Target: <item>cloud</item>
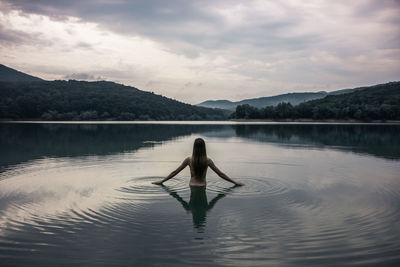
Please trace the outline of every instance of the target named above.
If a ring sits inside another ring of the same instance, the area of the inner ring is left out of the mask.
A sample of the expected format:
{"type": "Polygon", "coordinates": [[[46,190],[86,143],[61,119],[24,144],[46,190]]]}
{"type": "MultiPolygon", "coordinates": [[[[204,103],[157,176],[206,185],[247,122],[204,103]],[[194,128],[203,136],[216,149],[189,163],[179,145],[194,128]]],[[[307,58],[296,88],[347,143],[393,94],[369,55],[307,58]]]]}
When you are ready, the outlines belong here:
{"type": "Polygon", "coordinates": [[[285,31],[299,23],[301,18],[294,15],[294,7],[288,8],[278,2],[271,2],[266,5],[256,1],[249,1],[244,5],[238,1],[182,1],[178,0],[168,1],[155,0],[149,1],[100,1],[68,1],[8,1],[8,9],[20,10],[29,14],[38,14],[47,16],[57,20],[66,20],[70,17],[76,17],[85,21],[96,23],[110,30],[120,33],[135,36],[145,36],[167,45],[171,52],[183,54],[190,57],[196,57],[206,50],[220,51],[235,45],[251,46],[273,50],[296,49],[301,48],[309,39],[302,36],[283,36],[285,31]]]}
{"type": "MultiPolygon", "coordinates": [[[[244,95],[253,97],[269,95],[307,88],[319,88],[315,90],[332,90],[395,80],[400,78],[400,2],[396,0],[321,1],[317,0],[303,1],[288,0],[274,1],[232,1],[224,0],[192,1],[174,0],[98,1],[92,0],[82,1],[18,0],[20,1],[0,0],[0,23],[2,51],[10,51],[9,47],[21,45],[25,47],[10,49],[14,58],[25,57],[30,45],[36,45],[42,57],[51,57],[57,60],[50,63],[61,68],[61,64],[67,65],[63,73],[87,73],[134,85],[139,88],[153,90],[156,84],[160,93],[182,100],[196,103],[206,97],[238,99],[244,95]],[[182,95],[182,84],[186,93],[182,95]],[[198,90],[200,82],[202,90],[198,90]]],[[[46,60],[26,59],[26,64],[36,65],[46,60]]]]}
{"type": "Polygon", "coordinates": [[[91,74],[83,73],[74,73],[72,74],[71,74],[64,76],[65,79],[70,80],[78,80],[93,81],[106,80],[100,76],[95,76],[91,74]]]}
{"type": "Polygon", "coordinates": [[[32,36],[26,33],[20,31],[10,30],[6,29],[3,25],[0,25],[0,33],[1,31],[0,38],[0,42],[3,43],[12,43],[10,44],[17,43],[24,43],[33,38],[32,37],[32,36]]]}
{"type": "Polygon", "coordinates": [[[47,46],[52,44],[52,42],[43,38],[43,35],[40,33],[35,33],[12,29],[6,22],[0,12],[0,45],[11,45],[11,46],[23,44],[32,44],[36,46],[47,46]]]}

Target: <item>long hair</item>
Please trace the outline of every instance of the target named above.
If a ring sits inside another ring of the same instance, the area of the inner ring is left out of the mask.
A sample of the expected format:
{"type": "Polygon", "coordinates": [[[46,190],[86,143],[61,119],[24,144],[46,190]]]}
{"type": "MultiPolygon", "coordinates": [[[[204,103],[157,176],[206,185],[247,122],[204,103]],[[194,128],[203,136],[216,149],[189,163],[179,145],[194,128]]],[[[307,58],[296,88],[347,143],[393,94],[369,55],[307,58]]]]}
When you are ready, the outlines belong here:
{"type": "Polygon", "coordinates": [[[201,175],[207,168],[207,159],[206,148],[204,140],[202,138],[198,138],[194,141],[192,157],[192,162],[195,174],[201,175]]]}

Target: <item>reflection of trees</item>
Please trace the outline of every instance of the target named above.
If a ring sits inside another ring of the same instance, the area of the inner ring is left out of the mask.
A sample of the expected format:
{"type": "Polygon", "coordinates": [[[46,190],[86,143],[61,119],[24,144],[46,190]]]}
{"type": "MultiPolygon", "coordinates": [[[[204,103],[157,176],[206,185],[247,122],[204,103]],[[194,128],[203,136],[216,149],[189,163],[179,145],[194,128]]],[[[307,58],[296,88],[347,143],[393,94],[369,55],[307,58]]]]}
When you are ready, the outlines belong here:
{"type": "Polygon", "coordinates": [[[211,210],[219,200],[226,196],[232,189],[238,187],[236,185],[229,188],[223,193],[220,193],[216,196],[209,202],[207,200],[206,187],[190,187],[191,193],[189,202],[187,202],[176,192],[164,185],[162,185],[162,188],[178,201],[182,206],[185,210],[192,213],[193,225],[199,232],[203,232],[206,222],[207,212],[211,210]]]}
{"type": "Polygon", "coordinates": [[[399,136],[400,130],[400,125],[334,125],[330,124],[320,125],[305,124],[301,125],[296,125],[283,124],[279,125],[235,125],[236,136],[243,137],[263,142],[291,144],[295,145],[302,144],[318,146],[332,146],[339,149],[348,150],[361,153],[366,153],[381,157],[396,159],[400,157],[400,140],[399,136]]]}
{"type": "Polygon", "coordinates": [[[174,125],[162,124],[11,124],[1,123],[0,128],[0,171],[7,166],[45,157],[62,157],[69,156],[73,157],[89,155],[106,155],[136,150],[145,146],[154,146],[154,143],[145,143],[145,141],[161,142],[197,133],[216,138],[227,138],[235,135],[241,137],[248,138],[262,142],[291,144],[295,145],[302,144],[317,146],[332,146],[342,149],[388,158],[400,159],[400,140],[399,135],[400,125],[290,125],[286,124],[262,125],[174,125]]]}
{"type": "Polygon", "coordinates": [[[145,143],[145,141],[150,141],[161,142],[173,139],[177,137],[182,136],[209,131],[216,131],[230,127],[222,125],[175,125],[161,124],[157,125],[151,124],[0,124],[0,170],[6,166],[12,164],[16,164],[30,160],[46,157],[55,157],[95,155],[107,155],[129,151],[133,151],[145,146],[154,146],[154,143],[145,143]]]}

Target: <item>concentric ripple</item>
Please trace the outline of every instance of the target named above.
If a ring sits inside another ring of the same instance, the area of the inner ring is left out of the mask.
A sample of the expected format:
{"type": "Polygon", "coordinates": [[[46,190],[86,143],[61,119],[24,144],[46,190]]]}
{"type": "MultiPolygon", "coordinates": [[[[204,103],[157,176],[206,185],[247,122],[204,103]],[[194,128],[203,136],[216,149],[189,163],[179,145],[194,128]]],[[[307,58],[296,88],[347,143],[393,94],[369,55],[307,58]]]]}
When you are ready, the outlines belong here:
{"type": "MultiPolygon", "coordinates": [[[[116,190],[124,194],[118,196],[123,199],[142,199],[142,200],[158,198],[166,198],[166,191],[161,188],[158,185],[152,184],[152,182],[163,179],[165,177],[150,176],[145,177],[136,177],[131,179],[127,181],[126,185],[116,190]]],[[[184,179],[170,179],[167,184],[169,189],[176,192],[182,192],[188,190],[188,186],[187,181],[185,183],[184,179]]]]}
{"type": "MultiPolygon", "coordinates": [[[[231,191],[234,196],[245,196],[249,197],[254,196],[270,196],[279,195],[287,193],[290,189],[289,185],[288,185],[281,181],[268,177],[241,177],[241,181],[246,185],[231,191]]],[[[218,178],[212,180],[207,183],[207,191],[217,193],[226,192],[226,190],[232,185],[223,180],[218,178]]]]}
{"type": "MultiPolygon", "coordinates": [[[[246,185],[242,187],[235,186],[221,179],[211,179],[207,183],[207,192],[214,193],[229,193],[236,196],[250,197],[253,196],[272,196],[285,194],[290,191],[290,186],[279,180],[267,177],[259,178],[261,177],[242,177],[241,179],[246,185]]],[[[136,177],[127,181],[126,185],[116,190],[125,194],[122,196],[131,199],[148,199],[165,197],[165,190],[161,190],[159,186],[152,184],[151,182],[165,178],[163,177],[146,176],[148,177],[136,177]]],[[[189,178],[181,177],[168,180],[163,186],[167,186],[170,191],[174,191],[178,193],[188,191],[189,189],[188,182],[189,178]]]]}
{"type": "MultiPolygon", "coordinates": [[[[179,141],[143,142],[152,144],[142,149],[110,155],[71,157],[46,157],[9,166],[0,172],[0,266],[55,266],[59,264],[85,266],[259,266],[338,266],[359,265],[400,266],[400,187],[398,162],[331,150],[280,146],[244,140],[237,137],[227,145],[218,138],[214,138],[209,142],[212,146],[211,152],[225,151],[219,157],[223,170],[244,183],[243,187],[235,186],[209,172],[206,190],[190,190],[187,169],[161,186],[151,182],[161,179],[179,163],[180,156],[171,155],[171,151],[183,151],[193,140],[183,136],[179,141]]],[[[159,140],[154,137],[145,140],[159,140]]]]}

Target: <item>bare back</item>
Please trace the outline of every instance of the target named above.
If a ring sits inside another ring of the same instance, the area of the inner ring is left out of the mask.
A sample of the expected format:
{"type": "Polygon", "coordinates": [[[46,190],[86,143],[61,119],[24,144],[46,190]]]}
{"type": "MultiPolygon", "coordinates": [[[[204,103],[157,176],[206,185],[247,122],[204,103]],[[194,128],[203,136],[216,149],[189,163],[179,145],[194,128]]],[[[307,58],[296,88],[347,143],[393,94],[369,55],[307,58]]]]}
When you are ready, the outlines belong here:
{"type": "Polygon", "coordinates": [[[187,166],[189,165],[190,169],[191,177],[189,185],[191,186],[198,187],[205,187],[206,185],[206,178],[207,168],[209,167],[220,177],[225,180],[235,184],[238,185],[244,185],[243,183],[237,182],[228,177],[228,176],[216,167],[214,163],[211,159],[207,157],[207,164],[204,168],[204,169],[197,173],[196,172],[192,162],[192,157],[187,157],[176,170],[172,171],[167,177],[162,180],[154,182],[152,183],[157,184],[161,184],[175,176],[187,166]]]}
{"type": "Polygon", "coordinates": [[[191,177],[189,185],[192,186],[206,186],[206,179],[207,167],[208,169],[210,159],[208,157],[207,160],[207,165],[202,172],[198,173],[195,172],[195,168],[193,167],[192,158],[193,157],[188,157],[188,164],[190,168],[190,171],[191,177]]]}

